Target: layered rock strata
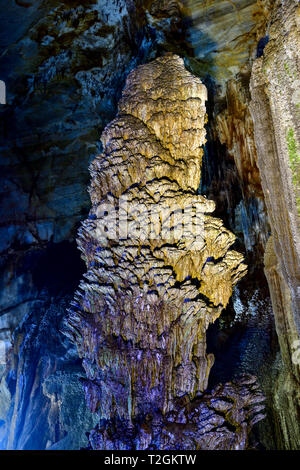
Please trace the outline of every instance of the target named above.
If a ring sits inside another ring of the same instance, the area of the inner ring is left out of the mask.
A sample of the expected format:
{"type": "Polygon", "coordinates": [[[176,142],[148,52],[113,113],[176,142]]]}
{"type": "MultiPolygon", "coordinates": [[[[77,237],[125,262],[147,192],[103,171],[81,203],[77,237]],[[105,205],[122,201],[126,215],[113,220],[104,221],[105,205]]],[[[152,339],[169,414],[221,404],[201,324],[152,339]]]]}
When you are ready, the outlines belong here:
{"type": "Polygon", "coordinates": [[[249,59],[256,53],[257,43],[265,33],[270,13],[274,4],[274,0],[235,0],[234,2],[226,0],[207,0],[203,1],[193,0],[184,0],[183,16],[190,19],[190,26],[187,31],[186,40],[195,57],[200,64],[200,76],[208,72],[217,82],[220,87],[225,91],[227,81],[235,77],[243,67],[248,65],[249,59]]]}
{"type": "Polygon", "coordinates": [[[250,108],[253,118],[259,170],[273,236],[268,243],[265,255],[265,269],[269,284],[283,363],[274,390],[274,407],[277,411],[281,436],[281,444],[283,448],[298,449],[300,445],[300,429],[299,425],[300,399],[299,391],[300,381],[300,245],[299,231],[300,189],[300,137],[299,114],[300,99],[299,94],[300,8],[297,1],[277,2],[273,17],[273,23],[270,29],[270,40],[265,48],[263,57],[258,58],[253,65],[251,81],[251,93],[252,99],[250,108]]]}
{"type": "MultiPolygon", "coordinates": [[[[92,180],[90,190],[92,205],[89,217],[83,224],[79,234],[78,242],[88,269],[76,294],[67,322],[67,334],[76,342],[87,376],[85,386],[88,403],[91,409],[98,412],[103,422],[92,434],[91,441],[93,448],[146,448],[156,443],[153,420],[155,415],[165,422],[170,413],[179,413],[178,399],[187,399],[187,403],[205,391],[214,356],[206,353],[206,330],[219,316],[228,303],[233,287],[246,272],[242,255],[229,249],[236,237],[223,226],[222,221],[211,216],[215,203],[197,194],[201,174],[202,146],[205,141],[205,111],[206,87],[184,68],[183,60],[171,53],[153,62],[139,67],[129,74],[119,107],[118,115],[103,132],[102,139],[104,151],[91,165],[92,180]],[[120,429],[124,426],[131,430],[131,438],[122,444],[119,432],[107,439],[107,428],[120,429]],[[149,436],[143,444],[141,422],[150,426],[149,436]]],[[[243,438],[235,436],[230,446],[221,432],[214,447],[244,448],[252,418],[245,418],[246,410],[256,401],[262,401],[262,395],[257,400],[248,389],[247,403],[242,401],[234,415],[245,414],[240,424],[244,430],[243,438]]],[[[204,432],[200,416],[195,447],[204,447],[199,436],[204,432]]],[[[176,447],[180,442],[160,441],[160,448],[176,447]]],[[[236,385],[230,395],[235,403],[236,385]]],[[[222,428],[225,419],[215,423],[222,428]]],[[[163,428],[160,424],[157,428],[163,436],[163,428]]],[[[213,395],[206,400],[215,400],[213,395]]]]}

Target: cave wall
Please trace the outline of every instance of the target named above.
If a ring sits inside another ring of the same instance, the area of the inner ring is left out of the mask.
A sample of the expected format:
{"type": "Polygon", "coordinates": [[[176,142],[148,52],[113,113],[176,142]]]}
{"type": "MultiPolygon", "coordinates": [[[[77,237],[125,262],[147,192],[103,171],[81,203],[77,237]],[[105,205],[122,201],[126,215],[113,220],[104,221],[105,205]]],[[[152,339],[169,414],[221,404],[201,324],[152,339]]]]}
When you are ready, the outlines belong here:
{"type": "Polygon", "coordinates": [[[253,119],[259,168],[273,237],[269,239],[265,255],[265,269],[270,289],[282,359],[282,366],[274,388],[274,406],[277,410],[280,428],[283,438],[283,448],[299,449],[299,353],[300,313],[299,283],[300,279],[299,264],[300,241],[299,236],[299,151],[300,145],[299,110],[299,67],[300,9],[298,3],[292,1],[287,4],[278,2],[270,30],[270,40],[265,49],[263,57],[257,59],[253,65],[251,80],[251,112],[253,119]]]}

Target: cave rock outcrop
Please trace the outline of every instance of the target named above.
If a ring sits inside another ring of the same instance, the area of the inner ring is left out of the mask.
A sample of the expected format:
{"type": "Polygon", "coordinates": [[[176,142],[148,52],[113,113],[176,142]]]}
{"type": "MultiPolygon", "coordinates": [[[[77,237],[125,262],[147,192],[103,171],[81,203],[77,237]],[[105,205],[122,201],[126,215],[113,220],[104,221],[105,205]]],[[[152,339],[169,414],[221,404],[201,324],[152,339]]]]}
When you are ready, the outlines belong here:
{"type": "Polygon", "coordinates": [[[295,0],[289,2],[276,2],[270,29],[270,39],[264,50],[264,55],[256,60],[253,65],[250,86],[252,100],[250,107],[253,120],[258,163],[272,234],[265,251],[265,270],[269,285],[282,360],[280,371],[274,389],[274,406],[278,415],[278,427],[281,431],[282,446],[286,449],[300,449],[300,428],[299,424],[300,400],[299,392],[300,380],[300,245],[299,229],[300,225],[300,136],[299,113],[300,100],[299,93],[300,9],[299,2],[295,0]]]}
{"type": "Polygon", "coordinates": [[[218,318],[228,303],[233,287],[247,271],[242,255],[230,249],[236,237],[225,228],[221,220],[211,216],[216,204],[197,193],[201,175],[202,146],[205,142],[205,128],[207,91],[201,81],[186,70],[182,58],[169,53],[146,65],[142,65],[129,74],[119,105],[118,115],[102,133],[103,153],[92,162],[90,192],[92,207],[89,216],[80,229],[78,242],[88,269],[74,299],[67,321],[67,333],[77,345],[87,376],[84,382],[88,404],[100,417],[99,426],[90,434],[92,448],[139,448],[232,448],[246,448],[250,426],[261,417],[262,398],[252,377],[220,387],[205,396],[210,371],[214,360],[213,355],[206,352],[206,333],[208,326],[218,318]],[[179,432],[177,428],[192,422],[195,429],[179,432]]]}

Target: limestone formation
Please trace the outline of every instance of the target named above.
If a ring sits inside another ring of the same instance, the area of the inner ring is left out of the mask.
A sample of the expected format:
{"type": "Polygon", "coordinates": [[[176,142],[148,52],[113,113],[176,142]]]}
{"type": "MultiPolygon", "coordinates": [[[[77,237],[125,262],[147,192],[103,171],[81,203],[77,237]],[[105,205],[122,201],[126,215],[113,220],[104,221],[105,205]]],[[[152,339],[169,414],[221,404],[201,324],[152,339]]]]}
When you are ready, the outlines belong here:
{"type": "Polygon", "coordinates": [[[256,423],[264,418],[262,402],[264,398],[258,388],[255,377],[248,375],[242,377],[237,381],[223,385],[218,385],[210,394],[206,393],[201,397],[190,402],[187,396],[175,402],[175,409],[163,416],[160,412],[154,411],[147,414],[141,426],[137,423],[131,426],[126,422],[110,420],[104,420],[90,433],[89,438],[93,448],[115,450],[133,448],[140,450],[152,449],[183,450],[242,450],[249,447],[248,439],[249,429],[256,423]]]}
{"type": "MultiPolygon", "coordinates": [[[[219,105],[214,107],[220,110],[212,121],[211,125],[213,135],[219,139],[220,143],[226,147],[226,155],[234,161],[237,174],[244,200],[236,206],[231,207],[230,211],[234,219],[234,231],[237,235],[239,231],[239,220],[244,225],[243,232],[244,243],[247,250],[257,252],[255,264],[262,264],[262,259],[266,243],[269,236],[269,227],[266,207],[261,183],[261,179],[257,163],[257,154],[254,135],[254,123],[249,108],[251,98],[249,91],[250,71],[249,67],[244,67],[235,78],[227,81],[225,100],[226,108],[219,97],[219,105]],[[245,218],[243,212],[248,214],[245,218]],[[248,218],[249,222],[244,221],[248,218]]],[[[232,185],[228,185],[228,190],[232,199],[234,193],[232,185]]]]}
{"type": "MultiPolygon", "coordinates": [[[[66,372],[66,382],[76,383],[78,373],[69,357],[70,345],[60,333],[60,318],[48,317],[49,303],[54,311],[61,312],[61,289],[72,292],[75,287],[66,272],[71,272],[76,285],[81,276],[81,268],[73,241],[79,222],[85,218],[90,205],[86,189],[89,180],[88,163],[99,150],[99,138],[104,127],[116,114],[116,105],[127,74],[136,66],[154,59],[164,51],[173,51],[185,57],[185,61],[201,78],[210,73],[212,80],[218,77],[222,89],[226,88],[227,76],[233,77],[250,50],[255,49],[256,24],[265,23],[265,16],[259,10],[260,0],[216,1],[141,0],[137,2],[122,0],[69,1],[36,0],[32,2],[6,2],[2,11],[3,27],[0,41],[1,55],[1,79],[7,83],[8,106],[0,106],[1,132],[1,171],[2,203],[0,247],[1,254],[0,341],[14,342],[14,360],[6,378],[0,384],[0,398],[6,403],[0,409],[0,447],[5,449],[8,436],[15,449],[36,449],[65,446],[72,433],[79,439],[68,443],[70,450],[85,443],[85,425],[78,426],[82,399],[79,385],[72,410],[72,424],[64,416],[64,403],[69,403],[68,386],[55,393],[55,405],[62,401],[62,407],[57,407],[58,414],[52,413],[53,399],[44,385],[50,373],[54,382],[60,369],[66,372]],[[50,323],[54,329],[56,363],[53,369],[39,367],[51,354],[52,341],[47,341],[50,323]],[[3,410],[8,408],[5,380],[9,382],[11,408],[6,416],[3,410]],[[13,426],[11,420],[12,409],[18,411],[20,418],[13,426]],[[26,380],[19,389],[14,379],[19,376],[26,380]],[[53,285],[58,286],[60,293],[54,292],[53,285]],[[79,263],[79,271],[73,264],[79,263]],[[26,360],[22,359],[26,348],[26,360]]],[[[218,185],[209,197],[215,201],[226,200],[218,185]]],[[[217,214],[222,218],[232,209],[227,207],[217,214]]],[[[215,171],[215,178],[223,184],[223,174],[215,171]]],[[[213,165],[220,156],[211,154],[209,158],[213,165]]],[[[233,194],[231,180],[227,194],[233,194]]],[[[80,417],[82,424],[87,419],[80,417]]]]}
{"type": "MultiPolygon", "coordinates": [[[[226,145],[228,152],[235,162],[241,181],[243,181],[246,194],[254,195],[257,197],[263,198],[259,171],[257,165],[257,155],[254,137],[254,130],[253,121],[249,109],[249,91],[243,87],[242,79],[238,80],[231,80],[227,82],[226,98],[227,104],[227,108],[216,116],[216,126],[221,143],[226,145]]],[[[243,78],[249,82],[247,75],[243,78]]]]}
{"type": "Polygon", "coordinates": [[[300,403],[299,389],[300,383],[299,355],[300,347],[300,248],[299,225],[300,195],[300,137],[299,114],[300,99],[299,94],[300,8],[296,0],[289,2],[278,2],[273,17],[273,23],[270,29],[270,40],[265,49],[264,56],[256,60],[253,66],[251,81],[251,112],[253,117],[259,169],[272,232],[272,237],[268,243],[265,255],[265,269],[269,284],[283,363],[275,388],[274,408],[277,410],[284,449],[298,449],[300,445],[299,411],[300,403]]]}
{"type": "MultiPolygon", "coordinates": [[[[223,226],[222,221],[209,215],[214,209],[214,203],[197,194],[201,173],[202,146],[205,141],[205,111],[206,87],[184,68],[183,60],[176,55],[168,54],[153,62],[139,67],[129,75],[120,103],[117,117],[107,127],[102,136],[104,151],[91,165],[92,180],[90,190],[92,208],[80,231],[78,242],[88,269],[74,299],[68,320],[68,333],[76,343],[86,371],[85,389],[90,409],[99,412],[102,422],[91,438],[92,445],[97,448],[125,445],[146,448],[150,445],[155,435],[153,422],[145,443],[141,444],[141,429],[137,437],[135,429],[138,422],[154,419],[153,413],[166,423],[170,413],[178,414],[178,400],[185,398],[188,403],[205,391],[214,357],[206,352],[206,331],[210,323],[216,320],[228,303],[233,287],[246,272],[242,255],[229,249],[236,237],[223,226]],[[115,429],[126,424],[131,430],[131,443],[120,444],[120,434],[107,444],[108,422],[115,429]]],[[[241,420],[243,443],[237,444],[237,434],[229,446],[223,435],[213,447],[245,447],[251,419],[241,420]]],[[[235,415],[250,407],[242,400],[240,410],[236,409],[235,415]]],[[[196,447],[204,447],[199,437],[196,447]]],[[[252,403],[251,392],[247,391],[248,400],[252,403]]],[[[172,443],[160,443],[164,449],[172,443]]],[[[237,393],[233,385],[232,397],[237,393]]],[[[160,425],[161,439],[164,432],[160,425]]]]}
{"type": "Polygon", "coordinates": [[[249,59],[256,51],[257,43],[264,33],[269,19],[269,14],[273,7],[274,0],[237,0],[233,1],[223,0],[207,0],[203,1],[193,0],[186,0],[182,3],[184,7],[184,15],[190,18],[191,26],[187,35],[187,39],[190,46],[195,52],[195,56],[200,60],[202,71],[209,72],[218,82],[222,88],[226,89],[226,82],[237,75],[243,66],[247,66],[249,59]]]}

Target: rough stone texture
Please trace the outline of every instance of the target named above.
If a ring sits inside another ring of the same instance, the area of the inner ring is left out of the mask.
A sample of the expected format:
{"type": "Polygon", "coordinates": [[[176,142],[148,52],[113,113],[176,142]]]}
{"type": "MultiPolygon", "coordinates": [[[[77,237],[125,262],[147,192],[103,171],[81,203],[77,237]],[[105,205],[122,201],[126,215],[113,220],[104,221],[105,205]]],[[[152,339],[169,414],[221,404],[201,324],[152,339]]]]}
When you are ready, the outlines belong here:
{"type": "Polygon", "coordinates": [[[276,425],[276,440],[277,447],[284,449],[299,449],[299,418],[298,420],[300,402],[299,387],[299,366],[300,364],[299,335],[294,315],[295,311],[291,301],[291,290],[283,275],[277,256],[274,250],[273,237],[269,238],[265,253],[265,270],[268,281],[271,294],[272,304],[275,317],[275,324],[280,346],[281,356],[278,371],[274,378],[274,384],[272,392],[273,398],[274,418],[276,425]]]}
{"type": "Polygon", "coordinates": [[[238,74],[243,66],[248,65],[249,61],[256,53],[257,43],[265,34],[266,27],[274,0],[239,0],[235,1],[221,0],[207,0],[203,1],[191,0],[182,1],[184,8],[184,15],[190,18],[190,23],[186,38],[189,48],[193,50],[198,63],[202,71],[200,76],[208,73],[217,81],[218,85],[225,91],[226,87],[226,81],[238,74]]]}
{"type": "MultiPolygon", "coordinates": [[[[238,40],[246,49],[249,39],[254,49],[254,38],[259,35],[266,20],[266,14],[257,14],[261,2],[241,1],[234,5],[228,2],[205,2],[200,6],[192,2],[164,1],[140,1],[135,4],[120,0],[88,2],[69,2],[56,0],[16,3],[12,0],[0,0],[2,25],[0,33],[1,64],[1,79],[7,82],[8,106],[0,109],[2,123],[0,140],[1,156],[2,197],[0,225],[1,243],[0,250],[3,255],[3,285],[8,289],[16,292],[27,273],[21,273],[19,277],[11,274],[22,271],[22,255],[27,248],[43,247],[50,241],[57,243],[74,238],[78,223],[87,213],[89,204],[86,188],[88,181],[88,163],[99,150],[98,139],[105,124],[113,118],[119,93],[127,73],[139,63],[154,57],[161,50],[175,50],[185,56],[201,76],[205,76],[212,54],[221,66],[208,69],[214,78],[223,69],[224,40],[230,32],[234,51],[238,40]],[[206,17],[209,52],[203,57],[197,54],[192,41],[185,40],[193,24],[198,32],[203,26],[197,21],[206,17]],[[216,29],[221,36],[211,44],[208,38],[215,37],[216,29]],[[221,22],[220,11],[226,11],[226,22],[221,22]],[[16,266],[16,258],[21,262],[16,266]]],[[[8,304],[8,295],[2,309],[9,317],[3,327],[5,338],[28,312],[28,301],[18,293],[18,308],[14,299],[8,304]]],[[[29,292],[35,290],[29,279],[29,292]]]]}
{"type": "MultiPolygon", "coordinates": [[[[229,156],[234,160],[242,190],[243,198],[239,205],[233,209],[237,221],[241,221],[243,228],[244,241],[246,249],[250,251],[255,250],[263,254],[269,231],[269,227],[259,171],[257,164],[257,154],[254,136],[254,129],[252,117],[249,110],[250,98],[249,87],[250,71],[248,71],[248,67],[244,67],[237,77],[228,81],[226,91],[226,107],[215,116],[214,125],[214,131],[220,140],[221,144],[225,145],[229,156]],[[247,228],[246,226],[247,220],[251,221],[251,211],[255,216],[247,228]]],[[[236,233],[238,230],[238,223],[235,223],[236,229],[236,233]]]]}
{"type": "MultiPolygon", "coordinates": [[[[54,312],[59,312],[61,303],[53,284],[63,288],[70,282],[63,268],[67,266],[72,270],[76,252],[64,257],[65,240],[72,240],[80,220],[84,218],[89,208],[89,199],[85,189],[88,183],[88,163],[99,150],[99,137],[104,127],[115,115],[117,102],[127,73],[138,64],[146,62],[166,51],[174,51],[184,57],[187,65],[211,87],[210,106],[219,109],[218,100],[213,99],[214,81],[217,81],[217,96],[222,100],[226,90],[226,80],[234,75],[248,59],[255,56],[257,40],[264,36],[267,17],[263,12],[269,3],[251,0],[190,2],[151,0],[100,0],[96,1],[64,0],[27,1],[0,0],[1,11],[0,44],[0,79],[7,81],[8,107],[0,107],[1,185],[1,281],[0,339],[20,345],[27,337],[20,333],[24,328],[29,332],[31,322],[38,322],[39,314],[47,320],[47,311],[50,301],[54,312]],[[33,274],[36,268],[31,265],[32,257],[40,267],[39,276],[33,274]],[[51,247],[51,256],[38,258],[51,247]],[[53,274],[51,280],[46,275],[52,270],[53,274]]],[[[234,162],[224,157],[226,149],[221,147],[218,152],[209,146],[204,158],[214,179],[212,186],[204,193],[216,202],[216,213],[241,241],[238,249],[244,250],[243,239],[247,248],[255,249],[258,230],[266,231],[263,222],[265,213],[255,200],[247,202],[241,191],[234,162]]],[[[48,436],[57,414],[48,419],[46,407],[40,418],[41,430],[30,444],[34,449],[46,444],[44,434],[48,436]]],[[[27,414],[26,421],[35,420],[35,413],[31,417],[30,394],[24,393],[18,403],[27,414]]],[[[64,341],[59,330],[60,320],[54,316],[52,320],[53,334],[59,343],[64,341]]],[[[30,381],[33,357],[23,362],[22,375],[30,381]]],[[[25,436],[24,419],[13,432],[25,436]]],[[[240,334],[238,330],[228,341],[233,345],[240,334]]],[[[42,397],[44,376],[39,375],[39,387],[42,397]]],[[[85,432],[74,420],[74,433],[85,432]]],[[[251,269],[261,260],[257,255],[249,265],[251,269]]],[[[38,348],[28,348],[28,354],[41,354],[38,348]]],[[[6,382],[3,378],[3,394],[6,394],[6,382]]],[[[252,362],[256,362],[255,342],[252,362]]],[[[16,446],[27,439],[14,440],[16,446]]],[[[245,339],[240,344],[242,356],[245,339]]],[[[63,356],[68,349],[58,349],[63,356]]],[[[12,387],[12,404],[16,398],[12,387]]],[[[75,269],[77,280],[82,275],[75,269]]],[[[27,341],[27,346],[33,339],[32,335],[27,341]]],[[[0,431],[5,432],[0,420],[0,431]]],[[[59,399],[65,400],[63,393],[59,399]]],[[[11,375],[15,374],[15,365],[11,375]]]]}
{"type": "Polygon", "coordinates": [[[64,335],[58,333],[62,327],[66,308],[66,302],[70,301],[68,297],[64,297],[59,301],[49,301],[47,297],[35,303],[23,324],[18,327],[14,346],[9,355],[8,374],[3,376],[0,391],[0,448],[8,450],[19,449],[27,450],[38,449],[77,449],[88,446],[86,434],[96,423],[95,417],[86,406],[83,387],[79,379],[85,374],[78,359],[77,351],[64,335]]]}
{"type": "Polygon", "coordinates": [[[175,402],[175,408],[164,416],[157,411],[147,414],[141,426],[127,421],[102,420],[95,430],[90,433],[89,438],[93,449],[131,449],[144,450],[148,449],[187,450],[241,450],[249,447],[248,437],[250,428],[256,423],[264,418],[264,398],[258,388],[255,377],[247,375],[231,383],[217,386],[210,394],[206,393],[201,397],[190,402],[187,396],[175,402]]]}
{"type": "Polygon", "coordinates": [[[99,137],[104,127],[115,115],[116,105],[126,75],[137,63],[141,63],[147,55],[147,40],[143,43],[143,36],[134,40],[135,19],[130,2],[115,0],[103,1],[69,2],[52,0],[29,2],[27,7],[15,4],[14,0],[0,1],[1,12],[0,43],[0,79],[7,83],[7,106],[0,106],[1,202],[0,223],[1,283],[6,292],[5,297],[1,303],[1,312],[8,314],[9,334],[28,312],[28,298],[33,299],[38,295],[29,274],[23,268],[27,250],[46,249],[48,243],[58,244],[66,240],[74,240],[79,223],[89,211],[89,201],[87,189],[89,180],[88,165],[95,155],[101,151],[99,137]],[[24,293],[18,287],[26,282],[29,289],[24,293]]]}
{"type": "Polygon", "coordinates": [[[235,398],[239,385],[228,385],[230,401],[236,405],[231,411],[235,418],[235,433],[227,429],[223,418],[218,419],[213,403],[222,387],[207,398],[209,404],[202,403],[194,418],[198,423],[193,431],[184,431],[179,440],[177,428],[173,437],[168,430],[171,425],[167,414],[174,412],[175,429],[180,415],[176,401],[184,396],[188,401],[206,390],[213,356],[206,354],[206,330],[219,316],[228,303],[233,287],[246,271],[242,255],[229,249],[236,238],[223,226],[221,221],[206,214],[214,211],[214,203],[195,193],[200,181],[202,147],[206,137],[204,129],[206,90],[202,82],[185,70],[182,59],[173,55],[167,55],[139,68],[129,74],[116,118],[105,130],[102,137],[104,153],[95,159],[91,167],[92,181],[90,189],[92,208],[80,231],[79,244],[88,269],[76,295],[68,320],[68,334],[77,344],[87,375],[85,389],[91,411],[98,411],[101,419],[106,421],[91,435],[92,448],[147,448],[153,445],[163,448],[189,447],[194,438],[193,448],[246,448],[251,419],[246,410],[252,403],[251,390],[241,392],[240,403],[235,398]],[[108,208],[108,204],[117,209],[120,202],[119,196],[127,194],[130,226],[126,237],[118,237],[112,232],[114,213],[108,208]],[[190,208],[189,215],[198,230],[180,233],[175,231],[185,215],[172,216],[174,208],[190,208]],[[149,208],[158,215],[149,234],[146,213],[149,208]],[[209,413],[210,408],[214,416],[206,429],[202,414],[209,413]],[[142,421],[149,430],[147,436],[142,437],[143,429],[133,430],[142,421]],[[155,424],[153,410],[161,414],[164,425],[155,424]],[[122,436],[121,429],[125,426],[131,430],[131,440],[122,436]],[[135,224],[140,225],[139,237],[135,237],[135,224]],[[136,203],[142,204],[143,209],[140,214],[136,209],[136,203]],[[110,427],[119,429],[111,436],[110,427]],[[167,232],[167,224],[173,231],[167,232]],[[202,434],[208,432],[206,440],[202,434]]]}
{"type": "MultiPolygon", "coordinates": [[[[249,109],[249,92],[247,88],[242,86],[242,79],[238,80],[232,80],[227,82],[227,89],[226,96],[227,106],[225,110],[216,116],[216,125],[221,143],[226,145],[229,153],[235,160],[236,166],[238,170],[239,176],[248,192],[254,194],[258,197],[262,195],[261,181],[257,164],[257,154],[254,139],[253,121],[249,109]]],[[[247,80],[246,76],[243,80],[247,80]]]]}
{"type": "Polygon", "coordinates": [[[299,195],[299,163],[300,159],[299,92],[300,8],[297,1],[277,3],[270,32],[270,41],[264,50],[264,56],[256,60],[253,66],[251,81],[251,112],[253,117],[259,169],[272,232],[272,239],[269,240],[265,256],[265,268],[271,294],[283,364],[275,389],[275,398],[274,403],[279,415],[279,427],[283,435],[283,447],[296,450],[300,446],[299,407],[300,363],[299,359],[300,309],[300,254],[299,221],[297,210],[299,195]]]}

